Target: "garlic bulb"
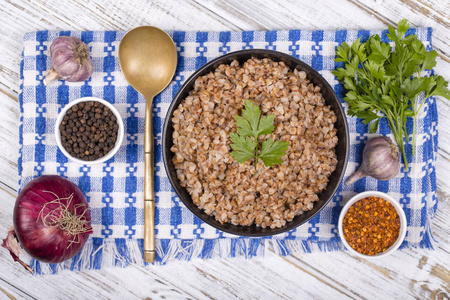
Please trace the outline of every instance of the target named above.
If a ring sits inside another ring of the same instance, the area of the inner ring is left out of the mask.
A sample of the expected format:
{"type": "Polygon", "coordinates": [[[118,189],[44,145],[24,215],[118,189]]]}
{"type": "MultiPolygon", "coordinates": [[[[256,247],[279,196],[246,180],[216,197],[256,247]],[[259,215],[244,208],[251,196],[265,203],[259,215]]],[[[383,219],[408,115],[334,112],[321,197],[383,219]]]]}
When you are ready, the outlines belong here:
{"type": "Polygon", "coordinates": [[[400,169],[399,154],[398,148],[389,137],[381,136],[372,139],[368,141],[363,151],[363,160],[358,170],[346,180],[345,184],[349,185],[366,176],[370,176],[378,180],[390,180],[398,174],[400,169]]]}
{"type": "Polygon", "coordinates": [[[50,53],[51,57],[52,69],[48,70],[45,75],[44,84],[46,85],[50,82],[57,79],[63,79],[71,82],[75,82],[87,80],[92,75],[94,70],[94,66],[89,54],[89,47],[77,37],[69,36],[62,36],[57,38],[56,38],[50,47],[50,53]]]}

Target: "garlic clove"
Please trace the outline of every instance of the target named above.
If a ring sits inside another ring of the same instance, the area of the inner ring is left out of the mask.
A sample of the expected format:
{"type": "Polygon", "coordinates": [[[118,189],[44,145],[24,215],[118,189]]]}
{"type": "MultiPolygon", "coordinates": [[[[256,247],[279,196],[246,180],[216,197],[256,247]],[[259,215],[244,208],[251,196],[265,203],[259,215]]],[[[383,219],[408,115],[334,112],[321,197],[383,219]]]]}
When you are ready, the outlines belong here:
{"type": "Polygon", "coordinates": [[[47,70],[45,74],[44,73],[45,77],[43,81],[44,85],[48,85],[50,82],[61,78],[61,76],[56,72],[54,68],[47,70]]]}
{"type": "Polygon", "coordinates": [[[358,170],[349,177],[347,179],[345,182],[346,185],[350,185],[362,178],[367,176],[367,174],[365,174],[361,167],[358,170]]]}

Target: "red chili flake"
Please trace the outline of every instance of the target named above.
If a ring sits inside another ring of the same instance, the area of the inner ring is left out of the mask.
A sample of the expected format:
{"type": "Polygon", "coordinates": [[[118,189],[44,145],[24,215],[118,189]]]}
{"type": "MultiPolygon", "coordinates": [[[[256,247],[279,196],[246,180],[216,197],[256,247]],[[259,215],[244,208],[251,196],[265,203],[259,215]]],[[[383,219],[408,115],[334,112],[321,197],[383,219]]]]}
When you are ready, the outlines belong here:
{"type": "Polygon", "coordinates": [[[399,235],[400,229],[400,219],[394,206],[383,198],[375,197],[367,197],[358,201],[351,206],[344,217],[343,224],[344,237],[348,243],[352,248],[360,253],[367,255],[374,255],[384,251],[394,244],[399,235]]]}

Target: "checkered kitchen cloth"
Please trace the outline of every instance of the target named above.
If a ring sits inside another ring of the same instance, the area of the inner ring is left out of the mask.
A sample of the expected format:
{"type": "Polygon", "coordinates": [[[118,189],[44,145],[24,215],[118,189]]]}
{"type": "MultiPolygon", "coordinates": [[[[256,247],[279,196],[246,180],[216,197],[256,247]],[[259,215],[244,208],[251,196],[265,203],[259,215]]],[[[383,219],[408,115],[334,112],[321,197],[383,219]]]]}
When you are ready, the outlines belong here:
{"type": "MultiPolygon", "coordinates": [[[[23,60],[21,64],[20,123],[20,147],[19,170],[21,187],[37,176],[45,174],[59,174],[78,184],[86,195],[90,205],[94,232],[81,253],[70,261],[59,265],[49,265],[31,262],[37,273],[57,272],[61,268],[80,269],[99,268],[103,265],[126,265],[131,262],[142,263],[142,242],[144,227],[143,195],[144,173],[144,98],[128,85],[121,72],[118,61],[119,44],[125,32],[99,32],[41,31],[25,34],[24,39],[23,60]],[[113,158],[101,165],[87,166],[69,161],[57,147],[54,135],[55,119],[62,108],[71,101],[84,96],[95,96],[111,102],[118,110],[123,118],[126,134],[121,148],[113,158]],[[75,83],[59,80],[47,86],[43,85],[44,72],[51,67],[49,47],[54,39],[62,35],[79,36],[90,48],[95,70],[91,78],[84,82],[75,83]]],[[[361,30],[319,31],[288,30],[284,31],[212,32],[168,32],[176,43],[178,54],[178,66],[172,82],[167,89],[155,98],[153,106],[154,119],[156,182],[156,227],[157,261],[163,263],[171,259],[189,259],[193,257],[229,256],[244,255],[248,257],[262,254],[268,245],[284,256],[296,250],[305,252],[335,250],[343,248],[338,236],[337,222],[343,201],[360,191],[373,190],[387,192],[400,201],[408,219],[408,233],[403,246],[416,246],[432,248],[430,224],[437,207],[435,162],[437,149],[437,112],[435,99],[428,99],[416,126],[417,140],[416,155],[412,157],[410,144],[406,146],[411,168],[409,174],[403,170],[397,177],[389,181],[379,181],[367,177],[348,187],[342,185],[333,199],[315,218],[294,230],[276,236],[252,239],[234,236],[217,230],[198,219],[183,205],[172,189],[163,166],[161,146],[161,132],[168,107],[177,91],[190,74],[207,62],[226,53],[243,49],[262,48],[275,50],[293,55],[315,68],[335,89],[342,100],[343,87],[331,73],[336,67],[334,49],[344,41],[349,43],[360,37],[365,40],[372,34],[378,33],[387,42],[386,31],[374,32],[361,30]]],[[[371,137],[366,126],[354,117],[348,117],[351,148],[346,176],[351,175],[358,167],[366,140],[371,137]]],[[[432,28],[410,29],[409,34],[415,34],[431,50],[432,28]]],[[[390,131],[386,123],[381,121],[378,134],[389,135],[390,131]]]]}

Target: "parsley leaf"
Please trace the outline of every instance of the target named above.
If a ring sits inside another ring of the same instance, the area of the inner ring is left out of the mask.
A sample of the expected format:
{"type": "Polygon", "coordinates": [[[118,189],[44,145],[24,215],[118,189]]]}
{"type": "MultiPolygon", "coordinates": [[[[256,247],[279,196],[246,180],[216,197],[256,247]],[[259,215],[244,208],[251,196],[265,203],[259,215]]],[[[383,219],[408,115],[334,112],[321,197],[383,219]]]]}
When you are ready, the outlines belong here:
{"type": "Polygon", "coordinates": [[[426,70],[431,70],[436,64],[437,51],[428,51],[416,35],[406,35],[410,26],[405,18],[397,24],[397,31],[389,25],[387,36],[394,44],[393,50],[388,43],[382,42],[380,36],[374,34],[363,44],[360,39],[353,42],[351,46],[344,42],[337,48],[335,61],[344,63],[344,67],[338,68],[332,72],[338,80],[342,82],[346,90],[344,100],[349,104],[348,115],[360,117],[365,125],[371,123],[368,130],[372,133],[376,132],[381,118],[386,118],[398,145],[403,155],[406,170],[408,170],[408,164],[404,146],[404,138],[408,143],[410,139],[406,127],[407,117],[413,117],[413,128],[411,141],[414,154],[415,136],[415,119],[426,99],[431,96],[441,96],[450,100],[450,92],[448,84],[442,76],[430,75],[426,70]]]}
{"type": "Polygon", "coordinates": [[[441,76],[435,76],[433,77],[429,77],[431,82],[428,89],[427,90],[427,96],[441,96],[450,99],[450,91],[447,86],[448,86],[448,82],[441,76]]]}
{"type": "Polygon", "coordinates": [[[243,136],[250,136],[254,137],[258,128],[259,119],[261,114],[258,107],[257,107],[252,103],[246,102],[246,108],[242,112],[242,116],[235,116],[236,123],[238,128],[238,133],[243,136]]]}
{"type": "Polygon", "coordinates": [[[285,155],[289,145],[289,141],[273,141],[272,139],[268,139],[262,143],[262,148],[259,157],[263,161],[265,165],[271,167],[275,164],[279,164],[283,162],[281,158],[281,156],[285,155]]]}
{"type": "Polygon", "coordinates": [[[246,137],[240,136],[235,133],[231,132],[230,135],[230,139],[233,144],[232,145],[233,150],[235,150],[230,154],[240,163],[242,163],[253,157],[254,157],[254,153],[257,146],[257,141],[248,137],[246,137]]]}
{"type": "Polygon", "coordinates": [[[367,42],[370,46],[371,53],[368,58],[368,60],[378,64],[382,64],[385,60],[389,59],[391,52],[391,47],[387,44],[383,43],[380,41],[380,37],[377,35],[369,38],[368,42],[367,42]]]}
{"type": "Polygon", "coordinates": [[[261,151],[258,148],[258,139],[260,136],[272,133],[275,128],[274,124],[274,115],[261,116],[261,109],[250,100],[246,100],[246,105],[242,112],[242,116],[236,115],[235,117],[237,128],[237,133],[230,133],[231,147],[233,150],[231,154],[240,164],[252,158],[255,158],[255,169],[259,157],[264,162],[265,166],[271,167],[275,164],[279,164],[283,162],[281,157],[284,156],[289,145],[289,142],[285,141],[274,141],[270,139],[262,142],[261,151]]]}
{"type": "Polygon", "coordinates": [[[256,139],[261,135],[268,134],[272,133],[275,128],[273,124],[274,120],[274,115],[265,116],[261,117],[261,111],[251,100],[246,100],[245,108],[242,112],[242,116],[235,116],[236,123],[238,128],[237,129],[238,133],[242,136],[250,136],[256,139]]]}

